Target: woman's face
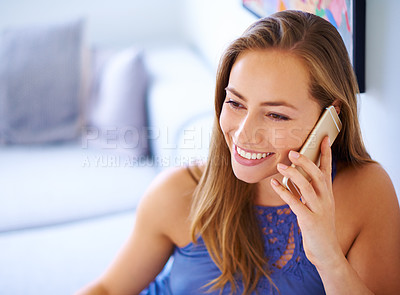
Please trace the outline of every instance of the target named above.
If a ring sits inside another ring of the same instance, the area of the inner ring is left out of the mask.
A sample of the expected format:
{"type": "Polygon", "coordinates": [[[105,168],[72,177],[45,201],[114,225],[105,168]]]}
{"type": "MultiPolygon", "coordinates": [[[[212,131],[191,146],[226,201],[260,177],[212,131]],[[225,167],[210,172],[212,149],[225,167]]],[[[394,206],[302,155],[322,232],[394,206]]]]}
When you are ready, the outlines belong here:
{"type": "Polygon", "coordinates": [[[258,50],[256,51],[245,51],[239,55],[232,68],[220,118],[220,125],[231,153],[232,167],[237,178],[249,183],[256,183],[278,173],[276,167],[278,163],[290,164],[288,154],[290,150],[299,150],[321,113],[320,105],[309,95],[309,79],[307,70],[300,60],[292,54],[273,50],[258,50]]]}

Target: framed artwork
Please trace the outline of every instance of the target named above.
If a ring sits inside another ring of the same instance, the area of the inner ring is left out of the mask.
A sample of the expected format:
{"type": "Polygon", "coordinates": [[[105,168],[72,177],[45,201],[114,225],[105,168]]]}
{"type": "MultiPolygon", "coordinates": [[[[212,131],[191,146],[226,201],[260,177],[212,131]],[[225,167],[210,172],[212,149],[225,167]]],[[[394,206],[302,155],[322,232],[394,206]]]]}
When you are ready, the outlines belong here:
{"type": "Polygon", "coordinates": [[[365,10],[366,0],[242,0],[243,6],[256,16],[261,18],[269,15],[275,12],[290,9],[306,11],[317,15],[327,20],[333,24],[339,32],[346,46],[356,74],[360,92],[365,92],[365,10]]]}

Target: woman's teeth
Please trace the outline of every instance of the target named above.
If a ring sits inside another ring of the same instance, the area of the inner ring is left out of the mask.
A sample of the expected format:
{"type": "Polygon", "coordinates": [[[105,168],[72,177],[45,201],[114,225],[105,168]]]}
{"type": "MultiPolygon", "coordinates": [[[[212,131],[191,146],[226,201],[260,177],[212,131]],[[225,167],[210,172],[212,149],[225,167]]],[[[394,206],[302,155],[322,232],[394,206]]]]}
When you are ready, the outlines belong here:
{"type": "Polygon", "coordinates": [[[265,157],[270,155],[272,153],[253,153],[247,152],[243,150],[238,147],[237,146],[237,151],[240,156],[247,159],[258,159],[265,158],[265,157]]]}

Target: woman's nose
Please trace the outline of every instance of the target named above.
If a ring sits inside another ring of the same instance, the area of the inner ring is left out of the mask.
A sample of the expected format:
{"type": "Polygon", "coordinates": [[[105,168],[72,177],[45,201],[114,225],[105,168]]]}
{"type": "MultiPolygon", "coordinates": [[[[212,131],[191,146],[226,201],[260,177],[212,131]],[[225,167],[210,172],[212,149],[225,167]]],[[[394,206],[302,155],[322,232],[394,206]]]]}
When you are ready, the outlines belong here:
{"type": "Polygon", "coordinates": [[[253,145],[257,145],[261,144],[264,139],[266,132],[266,130],[262,123],[261,125],[257,119],[249,115],[248,115],[241,121],[240,121],[235,132],[235,136],[237,141],[242,144],[253,145]]]}

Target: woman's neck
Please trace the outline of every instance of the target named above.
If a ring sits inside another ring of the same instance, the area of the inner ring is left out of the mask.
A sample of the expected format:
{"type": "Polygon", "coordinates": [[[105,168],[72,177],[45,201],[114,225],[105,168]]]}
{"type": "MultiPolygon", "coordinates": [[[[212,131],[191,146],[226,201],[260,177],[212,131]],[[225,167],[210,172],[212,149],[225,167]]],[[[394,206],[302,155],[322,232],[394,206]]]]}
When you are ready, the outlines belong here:
{"type": "Polygon", "coordinates": [[[273,177],[282,183],[283,176],[279,173],[266,178],[258,183],[257,184],[256,195],[254,201],[255,205],[266,206],[279,206],[284,205],[286,204],[272,188],[270,182],[273,177]]]}

